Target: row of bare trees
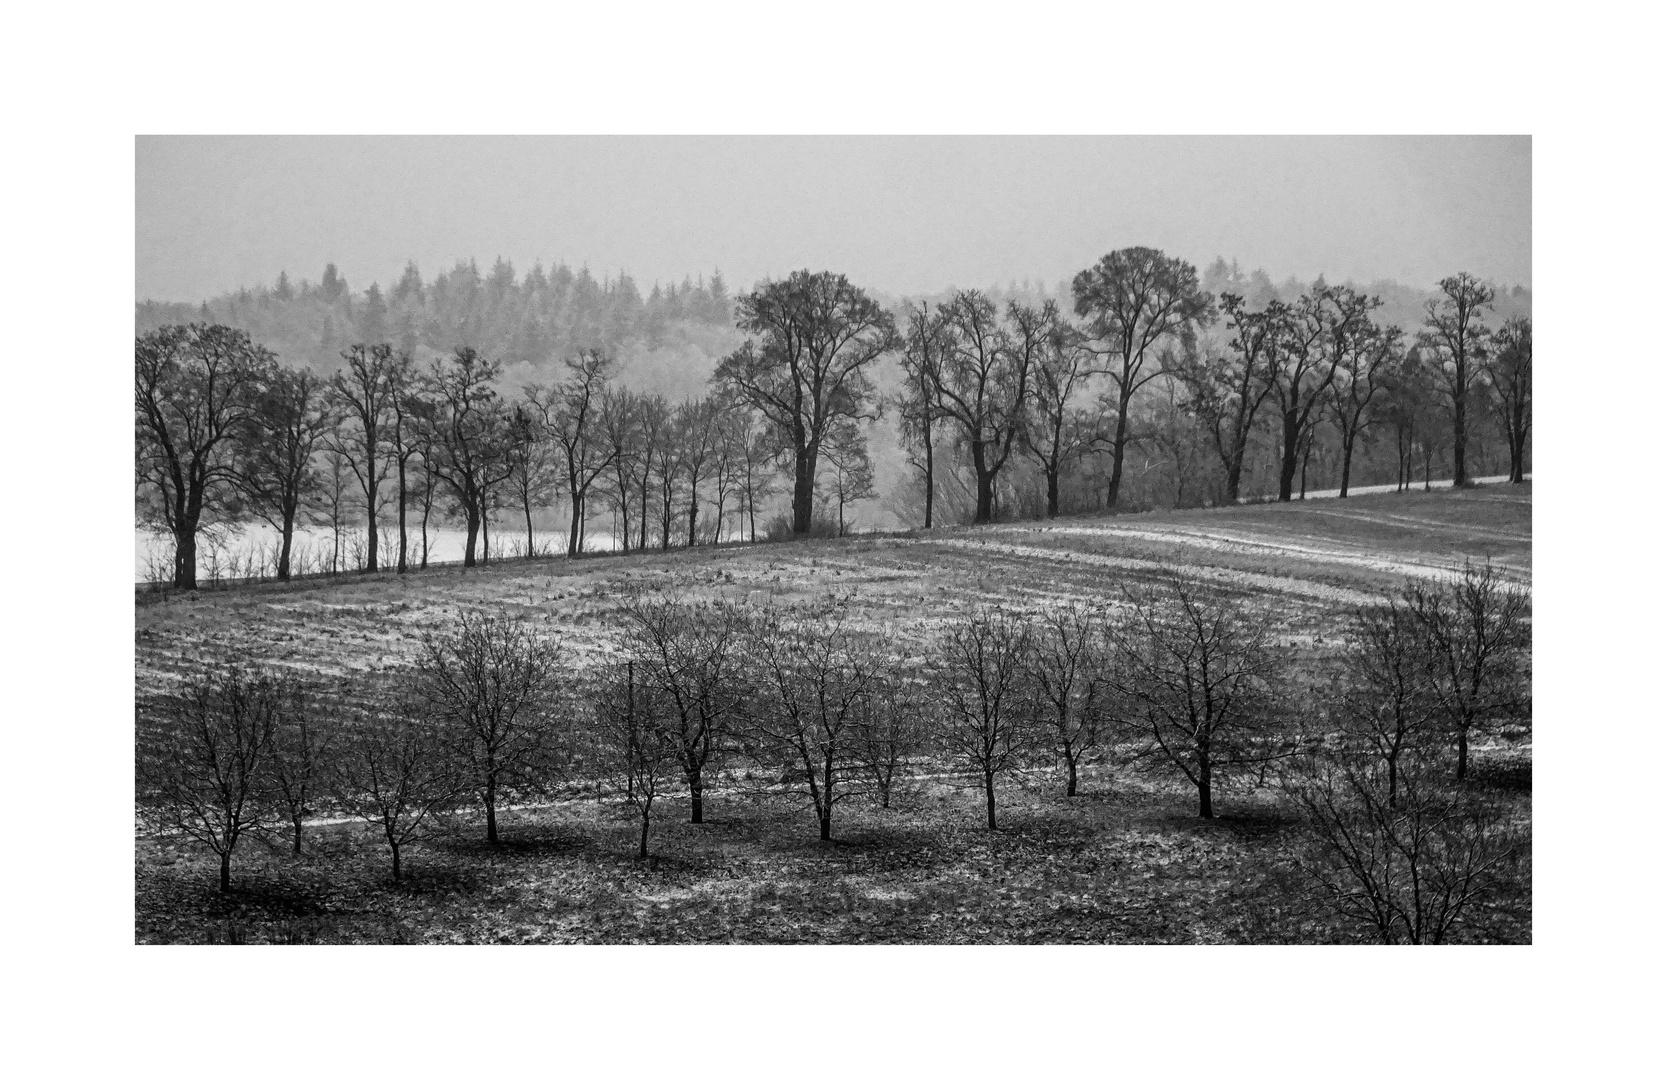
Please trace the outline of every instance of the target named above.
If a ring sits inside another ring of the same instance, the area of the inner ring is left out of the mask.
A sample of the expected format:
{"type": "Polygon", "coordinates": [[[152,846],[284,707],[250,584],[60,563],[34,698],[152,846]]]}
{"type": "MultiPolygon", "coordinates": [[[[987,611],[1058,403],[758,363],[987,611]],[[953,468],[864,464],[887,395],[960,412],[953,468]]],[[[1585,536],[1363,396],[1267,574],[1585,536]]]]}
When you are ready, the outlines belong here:
{"type": "MultiPolygon", "coordinates": [[[[788,456],[757,415],[732,395],[716,393],[677,405],[618,386],[615,361],[596,350],[564,360],[558,382],[525,386],[516,400],[503,395],[501,365],[464,346],[424,367],[386,344],[354,345],[342,352],[343,369],[329,379],[280,365],[274,355],[231,327],[194,324],[164,328],[138,339],[136,384],[137,462],[141,516],[166,530],[174,541],[173,585],[195,588],[198,538],[206,524],[255,519],[268,523],[279,536],[275,576],[289,579],[296,531],[310,525],[329,525],[333,538],[332,569],[341,565],[343,531],[357,519],[366,538],[358,568],[373,573],[391,562],[397,572],[427,565],[430,528],[438,514],[465,526],[464,566],[486,559],[493,511],[513,510],[525,525],[527,555],[536,553],[535,517],[563,502],[570,509],[567,555],[585,550],[587,523],[600,511],[612,512],[618,549],[714,542],[738,532],[757,539],[760,513],[788,456]],[[397,550],[391,557],[380,546],[390,512],[397,550]]],[[[833,465],[832,508],[843,532],[847,505],[873,494],[873,468],[854,419],[833,426],[820,453],[833,465]]]]}
{"type": "Polygon", "coordinates": [[[974,289],[910,309],[902,342],[903,388],[896,401],[904,443],[924,491],[924,524],[930,528],[948,440],[976,485],[971,520],[988,522],[996,513],[1002,473],[1016,450],[1028,457],[1044,484],[1047,516],[1061,512],[1061,478],[1097,453],[1109,459],[1103,507],[1119,507],[1127,454],[1135,448],[1169,457],[1183,488],[1189,476],[1214,470],[1202,457],[1218,458],[1222,502],[1238,501],[1253,438],[1265,428],[1278,463],[1277,498],[1288,501],[1307,486],[1307,468],[1322,426],[1335,430],[1341,491],[1346,497],[1358,447],[1380,433],[1395,432],[1398,487],[1411,486],[1416,456],[1423,455],[1427,483],[1432,456],[1447,449],[1457,486],[1467,484],[1467,426],[1480,402],[1491,406],[1508,445],[1511,479],[1522,480],[1530,416],[1531,327],[1525,319],[1512,319],[1490,332],[1481,323],[1494,291],[1467,273],[1443,280],[1440,298],[1429,301],[1424,329],[1414,338],[1372,319],[1379,299],[1322,280],[1293,302],[1271,299],[1257,308],[1233,292],[1215,298],[1202,290],[1194,266],[1149,248],[1130,248],[1111,253],[1073,279],[1075,322],[1050,302],[1001,306],[974,289]],[[1224,334],[1216,340],[1201,336],[1220,317],[1224,334]],[[1450,439],[1437,429],[1441,415],[1451,419],[1450,439]]]}

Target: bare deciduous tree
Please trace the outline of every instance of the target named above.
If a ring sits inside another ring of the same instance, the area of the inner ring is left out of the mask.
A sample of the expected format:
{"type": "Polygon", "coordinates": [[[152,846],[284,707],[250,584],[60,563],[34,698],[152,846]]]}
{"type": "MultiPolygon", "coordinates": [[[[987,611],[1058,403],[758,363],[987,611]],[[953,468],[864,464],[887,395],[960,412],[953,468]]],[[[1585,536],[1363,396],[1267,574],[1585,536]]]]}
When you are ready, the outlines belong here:
{"type": "Polygon", "coordinates": [[[1137,733],[1148,749],[1173,765],[1197,789],[1200,818],[1214,817],[1213,796],[1217,780],[1233,769],[1269,760],[1274,753],[1269,743],[1275,712],[1270,684],[1278,667],[1268,645],[1270,629],[1267,619],[1249,613],[1232,601],[1207,596],[1200,588],[1175,576],[1161,593],[1130,594],[1133,618],[1110,631],[1117,660],[1112,682],[1126,704],[1118,719],[1137,733]]]}
{"type": "Polygon", "coordinates": [[[1078,794],[1079,765],[1099,742],[1102,722],[1111,706],[1110,657],[1104,646],[1102,622],[1099,613],[1084,604],[1048,611],[1036,621],[1027,658],[1027,674],[1048,731],[1048,738],[1067,770],[1066,796],[1078,794]]]}
{"type": "Polygon", "coordinates": [[[654,686],[638,682],[636,662],[629,659],[604,674],[598,701],[604,758],[624,768],[626,802],[634,809],[640,826],[638,858],[647,858],[653,806],[667,777],[679,768],[680,759],[675,706],[654,686]]]}
{"type": "Polygon", "coordinates": [[[1469,273],[1461,273],[1440,281],[1442,298],[1427,301],[1425,331],[1418,337],[1422,358],[1444,393],[1446,405],[1452,420],[1452,443],[1454,487],[1461,488],[1469,483],[1467,460],[1469,401],[1471,388],[1481,371],[1487,343],[1486,331],[1481,322],[1481,313],[1492,306],[1494,290],[1469,273]]]}
{"type": "Polygon", "coordinates": [[[1168,338],[1190,347],[1198,328],[1207,325],[1213,317],[1212,298],[1200,289],[1196,267],[1151,248],[1133,247],[1107,253],[1096,265],[1077,274],[1072,282],[1076,314],[1089,320],[1087,328],[1091,348],[1103,358],[1103,372],[1111,379],[1114,416],[1111,434],[1112,470],[1108,483],[1107,508],[1116,509],[1121,482],[1125,449],[1129,436],[1128,417],[1134,395],[1145,383],[1163,373],[1163,368],[1146,369],[1147,353],[1168,338]]]}
{"type": "Polygon", "coordinates": [[[469,787],[447,751],[440,733],[424,722],[404,714],[376,711],[356,720],[335,760],[334,794],[345,811],[379,828],[390,850],[393,880],[402,881],[401,848],[426,837],[438,814],[455,807],[469,787]]]}
{"type": "Polygon", "coordinates": [[[378,511],[388,437],[386,427],[391,420],[395,401],[400,392],[396,377],[397,366],[392,346],[387,344],[354,344],[340,354],[348,366],[332,378],[331,387],[339,409],[352,422],[338,430],[337,447],[352,469],[366,500],[367,540],[365,571],[373,574],[378,568],[378,511]]]}
{"type": "Polygon", "coordinates": [[[308,370],[279,368],[269,378],[238,447],[237,482],[246,497],[249,510],[279,531],[280,543],[275,576],[282,581],[290,580],[294,531],[303,511],[318,494],[323,481],[315,454],[330,441],[339,418],[329,404],[319,379],[308,370]]]}
{"type": "Polygon", "coordinates": [[[762,340],[748,342],[720,363],[713,377],[765,416],[794,462],[793,532],[801,536],[810,530],[814,504],[815,473],[824,440],[836,418],[873,418],[874,389],[867,368],[900,344],[893,317],[841,274],[796,271],[783,281],[769,282],[737,302],[737,326],[762,340]]]}
{"type": "Polygon", "coordinates": [[[1532,334],[1531,323],[1526,317],[1510,319],[1493,334],[1486,362],[1489,385],[1493,393],[1495,409],[1507,440],[1510,458],[1510,483],[1522,483],[1524,478],[1526,447],[1531,421],[1531,354],[1532,334]]]}
{"type": "Polygon", "coordinates": [[[1031,639],[1030,627],[1020,618],[997,610],[982,609],[953,623],[943,634],[935,651],[941,716],[938,735],[945,751],[972,769],[981,779],[985,795],[988,829],[997,829],[995,779],[1019,763],[1031,741],[1024,672],[1031,639]]]}
{"type": "Polygon", "coordinates": [[[886,664],[883,647],[868,640],[847,622],[842,606],[831,601],[809,609],[766,612],[750,626],[748,651],[757,670],[749,727],[762,745],[766,759],[778,763],[801,784],[813,805],[822,841],[831,839],[832,812],[839,801],[862,790],[859,781],[864,777],[861,724],[870,698],[881,690],[886,664]]]}
{"type": "Polygon", "coordinates": [[[742,716],[748,694],[742,654],[746,614],[728,603],[690,603],[671,597],[637,596],[627,605],[627,652],[643,685],[671,710],[666,718],[690,795],[690,823],[703,822],[703,794],[706,770],[729,750],[729,740],[742,716]]]}
{"type": "Polygon", "coordinates": [[[174,588],[196,589],[197,538],[206,514],[211,519],[223,509],[224,498],[235,491],[237,472],[234,452],[238,436],[245,431],[258,407],[259,395],[277,365],[272,351],[252,343],[247,332],[220,325],[195,324],[166,327],[136,339],[135,405],[136,415],[136,468],[141,490],[153,490],[155,499],[142,503],[139,512],[166,527],[174,543],[174,588]]]}
{"type": "Polygon", "coordinates": [[[1458,780],[1467,776],[1471,735],[1501,720],[1524,718],[1529,708],[1530,601],[1528,594],[1505,583],[1490,563],[1478,568],[1467,562],[1460,576],[1437,587],[1418,583],[1409,586],[1404,597],[1431,656],[1435,708],[1448,734],[1455,740],[1458,780]]]}
{"type": "Polygon", "coordinates": [[[417,668],[417,691],[453,748],[473,792],[485,809],[487,842],[498,843],[497,808],[500,797],[508,792],[537,790],[547,763],[547,739],[552,719],[552,699],[561,670],[557,642],[540,636],[522,622],[464,613],[458,616],[451,632],[425,636],[417,668]]]}
{"type": "Polygon", "coordinates": [[[144,814],[162,828],[177,830],[213,851],[220,859],[219,888],[223,894],[231,890],[231,858],[240,839],[269,825],[275,810],[266,796],[272,743],[285,692],[278,678],[233,664],[190,678],[177,694],[150,709],[140,708],[137,791],[144,814]]]}
{"type": "Polygon", "coordinates": [[[305,817],[313,812],[315,799],[328,787],[328,771],[335,745],[334,734],[318,715],[313,698],[295,680],[281,680],[276,685],[277,700],[272,744],[269,759],[273,801],[291,825],[293,853],[302,854],[305,817]]]}

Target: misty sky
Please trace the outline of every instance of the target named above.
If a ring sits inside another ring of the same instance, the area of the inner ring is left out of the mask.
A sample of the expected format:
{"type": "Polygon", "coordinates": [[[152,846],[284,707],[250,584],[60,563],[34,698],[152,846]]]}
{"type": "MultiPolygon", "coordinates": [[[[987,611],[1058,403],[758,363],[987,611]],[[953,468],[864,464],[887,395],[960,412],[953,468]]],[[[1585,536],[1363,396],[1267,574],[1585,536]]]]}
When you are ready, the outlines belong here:
{"type": "Polygon", "coordinates": [[[611,275],[625,269],[641,288],[721,269],[733,290],[803,267],[844,271],[858,284],[895,295],[1030,279],[1056,283],[1118,246],[1151,245],[1203,265],[1219,254],[1273,274],[1362,281],[1388,277],[1425,288],[1461,268],[1504,284],[1530,285],[1530,143],[1528,137],[140,137],[137,147],[137,297],[191,301],[288,274],[313,280],[333,261],[354,289],[391,284],[409,259],[428,277],[470,256],[485,270],[501,255],[525,273],[537,259],[611,275]]]}

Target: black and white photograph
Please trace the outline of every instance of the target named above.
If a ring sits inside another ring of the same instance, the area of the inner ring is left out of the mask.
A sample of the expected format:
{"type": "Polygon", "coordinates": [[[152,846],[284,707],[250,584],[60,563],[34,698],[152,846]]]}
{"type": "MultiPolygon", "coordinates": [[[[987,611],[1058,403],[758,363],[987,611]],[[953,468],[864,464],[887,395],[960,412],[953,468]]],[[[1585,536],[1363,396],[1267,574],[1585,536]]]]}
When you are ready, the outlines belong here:
{"type": "Polygon", "coordinates": [[[6,169],[8,338],[8,868],[9,1072],[30,1076],[377,1076],[1212,1077],[1649,1076],[1656,1013],[1660,614],[1658,255],[1667,245],[1648,16],[1607,0],[1560,14],[1469,0],[1382,5],[768,4],[227,6],[167,0],[108,13],[35,7],[13,17],[6,169]]]}
{"type": "Polygon", "coordinates": [[[142,943],[1528,943],[1531,939],[1532,312],[1529,137],[163,137],[137,139],[136,486],[136,940],[142,943]]]}

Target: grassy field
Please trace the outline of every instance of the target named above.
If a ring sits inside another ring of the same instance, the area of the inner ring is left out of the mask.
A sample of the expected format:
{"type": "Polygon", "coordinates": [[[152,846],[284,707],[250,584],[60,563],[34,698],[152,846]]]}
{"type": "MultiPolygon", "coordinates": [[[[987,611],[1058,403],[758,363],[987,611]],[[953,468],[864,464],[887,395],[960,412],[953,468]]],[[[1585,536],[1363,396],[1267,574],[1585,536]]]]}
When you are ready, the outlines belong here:
{"type": "MultiPolygon", "coordinates": [[[[236,856],[236,894],[217,896],[212,859],[163,837],[138,837],[136,935],[139,941],[1318,941],[1351,940],[1355,931],[1327,918],[1288,858],[1294,827],[1267,791],[1227,791],[1214,822],[1194,818],[1194,794],[1163,777],[1109,767],[1089,774],[1086,796],[1066,801],[1054,776],[1039,772],[1003,793],[1001,833],[984,831],[975,793],[932,780],[915,783],[890,811],[849,801],[836,810],[835,844],[817,842],[814,817],[794,800],[732,791],[709,799],[707,825],[686,825],[684,802],[667,798],[656,815],[653,860],[635,861],[632,827],[615,806],[579,799],[510,815],[503,845],[489,850],[472,821],[410,853],[407,883],[389,881],[385,850],[354,824],[312,828],[312,851],[300,858],[253,842],[236,856]]],[[[1024,610],[1081,598],[1110,600],[1171,570],[1270,610],[1294,663],[1333,650],[1345,611],[1416,576],[1442,576],[1466,559],[1491,561],[1515,585],[1531,585],[1529,485],[1110,517],[1085,517],[889,536],[520,563],[175,595],[140,592],[136,608],[137,691],[143,700],[213,657],[239,654],[363,688],[406,665],[420,635],[464,608],[522,615],[557,631],[578,668],[613,650],[624,590],[641,586],[699,596],[806,598],[838,593],[861,619],[893,626],[904,649],[920,645],[945,621],[983,602],[1024,610]]],[[[1527,823],[1532,755],[1527,743],[1482,746],[1479,779],[1527,823]]],[[[1471,940],[1528,940],[1526,894],[1477,921],[1471,940]]]]}

